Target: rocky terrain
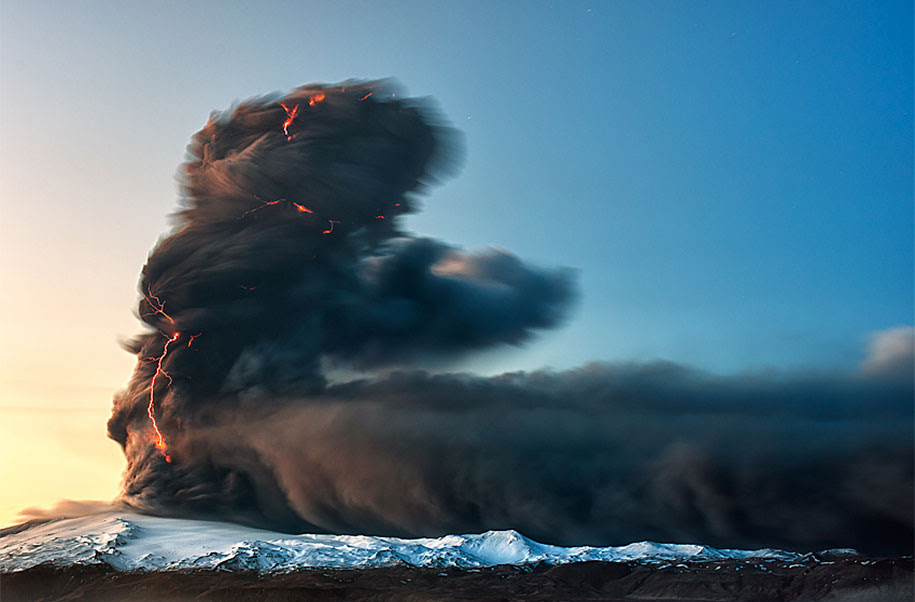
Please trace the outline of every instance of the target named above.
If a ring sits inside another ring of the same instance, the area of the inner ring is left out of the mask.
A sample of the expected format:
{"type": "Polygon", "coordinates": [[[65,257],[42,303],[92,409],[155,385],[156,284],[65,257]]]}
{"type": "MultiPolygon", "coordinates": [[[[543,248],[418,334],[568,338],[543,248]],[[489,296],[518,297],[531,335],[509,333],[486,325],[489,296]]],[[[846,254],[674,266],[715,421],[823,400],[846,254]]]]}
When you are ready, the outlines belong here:
{"type": "Polygon", "coordinates": [[[253,600],[264,601],[328,599],[341,600],[759,600],[843,600],[859,602],[913,600],[913,557],[871,558],[846,549],[804,554],[777,550],[729,550],[697,545],[641,542],[615,547],[561,547],[537,543],[512,530],[411,540],[389,537],[307,534],[290,535],[224,523],[153,517],[120,511],[89,516],[23,524],[0,532],[0,595],[3,601],[109,600],[114,601],[253,600]]]}
{"type": "Polygon", "coordinates": [[[678,600],[705,601],[732,600],[763,601],[824,600],[858,602],[909,601],[913,599],[913,559],[844,559],[795,563],[724,560],[713,562],[689,562],[655,565],[632,562],[586,562],[558,565],[502,565],[478,569],[441,569],[398,566],[385,568],[308,570],[279,574],[209,570],[156,572],[136,571],[120,572],[99,564],[59,567],[44,565],[0,576],[0,593],[4,602],[73,600],[124,601],[246,600],[271,601],[328,599],[341,600],[678,600]]]}

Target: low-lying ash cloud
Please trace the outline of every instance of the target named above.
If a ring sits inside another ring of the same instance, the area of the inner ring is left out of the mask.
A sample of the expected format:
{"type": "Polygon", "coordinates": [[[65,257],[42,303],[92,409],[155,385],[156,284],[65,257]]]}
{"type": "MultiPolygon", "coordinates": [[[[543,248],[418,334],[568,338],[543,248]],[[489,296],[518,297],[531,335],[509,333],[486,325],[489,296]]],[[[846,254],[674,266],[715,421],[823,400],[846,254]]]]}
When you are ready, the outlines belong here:
{"type": "Polygon", "coordinates": [[[192,140],[182,174],[184,197],[174,230],[157,244],[142,272],[138,313],[151,330],[130,344],[139,361],[128,388],[116,397],[108,431],[128,456],[122,501],[148,512],[224,518],[277,529],[409,535],[515,528],[536,539],[565,544],[618,544],[640,539],[699,542],[722,546],[776,546],[807,549],[849,545],[876,552],[910,551],[913,534],[912,374],[898,355],[910,348],[911,331],[882,346],[860,373],[718,377],[673,364],[593,364],[573,371],[520,373],[492,377],[428,374],[415,366],[497,345],[523,343],[539,330],[559,326],[577,297],[573,270],[532,266],[505,250],[469,251],[402,231],[399,217],[416,210],[418,195],[459,166],[462,141],[426,100],[400,98],[389,82],[347,83],[334,86],[305,86],[286,96],[257,98],[215,115],[192,140]],[[357,376],[346,382],[327,376],[336,372],[357,376]]]}

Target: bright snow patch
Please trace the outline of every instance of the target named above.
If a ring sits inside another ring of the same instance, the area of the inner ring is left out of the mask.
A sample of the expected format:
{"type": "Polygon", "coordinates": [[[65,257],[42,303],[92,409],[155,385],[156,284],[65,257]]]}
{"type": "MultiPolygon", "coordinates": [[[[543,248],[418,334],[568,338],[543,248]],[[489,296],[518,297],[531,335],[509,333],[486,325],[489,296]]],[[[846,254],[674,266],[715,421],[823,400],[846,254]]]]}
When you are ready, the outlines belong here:
{"type": "Polygon", "coordinates": [[[284,572],[308,568],[364,568],[398,565],[475,568],[504,564],[563,563],[593,560],[612,561],[666,562],[680,560],[763,559],[793,561],[801,558],[802,554],[773,550],[726,550],[696,545],[641,542],[618,547],[558,547],[535,542],[514,531],[490,531],[482,534],[452,535],[439,538],[404,539],[391,537],[333,535],[289,535],[219,522],[152,517],[133,513],[114,512],[77,518],[56,520],[0,537],[0,572],[23,570],[44,563],[60,565],[79,564],[104,564],[119,570],[169,570],[192,569],[252,570],[264,572],[284,572]]]}

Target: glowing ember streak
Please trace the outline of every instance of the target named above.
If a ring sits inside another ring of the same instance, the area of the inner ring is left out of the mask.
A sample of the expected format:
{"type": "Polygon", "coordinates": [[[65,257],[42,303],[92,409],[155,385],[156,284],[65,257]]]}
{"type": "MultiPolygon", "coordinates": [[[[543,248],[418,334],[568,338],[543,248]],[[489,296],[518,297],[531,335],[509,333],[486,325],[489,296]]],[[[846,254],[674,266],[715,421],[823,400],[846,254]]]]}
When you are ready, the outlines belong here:
{"type": "Polygon", "coordinates": [[[362,101],[363,101],[373,95],[373,92],[370,92],[364,96],[359,100],[362,101]]]}
{"type": "Polygon", "coordinates": [[[143,296],[153,311],[152,314],[143,314],[146,315],[151,315],[160,314],[166,318],[171,324],[175,325],[174,319],[164,311],[164,303],[155,294],[154,296],[148,288],[147,291],[147,295],[143,296]]]}
{"type": "Polygon", "coordinates": [[[236,219],[242,219],[248,215],[253,213],[265,207],[275,205],[286,201],[286,199],[277,199],[277,200],[266,202],[259,206],[245,212],[236,219]]]}
{"type": "Polygon", "coordinates": [[[325,94],[321,93],[317,94],[318,95],[312,96],[309,100],[309,106],[313,106],[318,103],[322,102],[325,98],[325,94]]]}
{"type": "Polygon", "coordinates": [[[187,344],[187,348],[190,348],[193,341],[197,338],[203,334],[199,333],[195,335],[192,335],[189,339],[187,344]]]}
{"type": "MultiPolygon", "coordinates": [[[[149,400],[147,410],[148,415],[151,421],[156,436],[155,447],[163,451],[164,456],[166,444],[163,435],[158,427],[155,415],[155,389],[157,377],[161,374],[169,379],[169,384],[173,380],[163,369],[162,365],[169,349],[169,345],[177,340],[180,336],[180,332],[175,332],[165,343],[162,354],[158,357],[156,371],[152,377],[149,392],[149,400]]],[[[166,455],[166,460],[170,462],[170,458],[166,455]]]]}
{"type": "Polygon", "coordinates": [[[378,215],[374,218],[383,220],[385,219],[383,215],[378,215]]]}
{"type": "Polygon", "coordinates": [[[330,224],[330,228],[323,231],[322,230],[322,234],[329,234],[333,232],[334,226],[334,220],[328,220],[330,224]]]}
{"type": "Polygon", "coordinates": [[[260,205],[241,214],[237,219],[242,219],[249,215],[266,207],[276,205],[282,203],[290,203],[298,212],[311,214],[314,212],[303,205],[295,202],[291,202],[284,198],[283,198],[272,201],[265,202],[260,205]]]}
{"type": "Polygon", "coordinates": [[[287,108],[285,104],[280,103],[282,108],[286,111],[287,117],[283,124],[283,132],[287,135],[287,139],[292,139],[288,132],[288,128],[292,123],[298,112],[299,105],[295,105],[292,109],[287,108]]]}

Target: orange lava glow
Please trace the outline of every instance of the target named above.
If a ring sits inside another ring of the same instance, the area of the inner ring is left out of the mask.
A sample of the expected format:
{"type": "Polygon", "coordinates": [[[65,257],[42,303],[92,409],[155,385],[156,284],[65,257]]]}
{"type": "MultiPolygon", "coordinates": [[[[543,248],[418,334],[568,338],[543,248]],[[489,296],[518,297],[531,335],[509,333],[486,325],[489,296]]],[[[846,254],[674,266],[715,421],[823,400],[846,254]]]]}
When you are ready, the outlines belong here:
{"type": "Polygon", "coordinates": [[[370,92],[368,93],[360,99],[360,101],[364,101],[365,100],[373,95],[373,92],[370,92]]]}
{"type": "Polygon", "coordinates": [[[189,339],[187,344],[187,348],[190,348],[194,340],[202,335],[202,333],[197,333],[199,334],[192,335],[189,339]]]}
{"type": "Polygon", "coordinates": [[[166,461],[171,462],[171,458],[165,453],[166,443],[164,438],[158,426],[155,416],[155,391],[157,378],[161,375],[168,378],[170,385],[172,381],[171,377],[165,372],[162,366],[164,360],[168,352],[170,344],[177,341],[180,336],[180,332],[175,332],[165,343],[162,353],[157,359],[157,365],[156,370],[151,380],[149,391],[149,400],[147,408],[147,413],[151,421],[155,434],[155,447],[161,451],[166,458],[166,461]]]}
{"type": "Polygon", "coordinates": [[[323,231],[322,230],[322,234],[330,234],[333,232],[334,226],[334,221],[332,220],[328,220],[330,224],[329,228],[323,231]]]}
{"type": "Polygon", "coordinates": [[[313,96],[309,99],[309,106],[313,106],[318,103],[322,102],[325,98],[325,94],[321,93],[318,94],[313,96]]]}
{"type": "Polygon", "coordinates": [[[313,211],[309,209],[298,203],[293,202],[292,204],[297,210],[297,211],[305,213],[313,213],[313,211]]]}
{"type": "Polygon", "coordinates": [[[378,215],[377,214],[376,219],[379,219],[384,220],[385,219],[383,215],[378,215]]]}
{"type": "Polygon", "coordinates": [[[287,115],[287,119],[283,122],[283,132],[287,135],[287,139],[292,139],[288,132],[288,128],[292,123],[298,112],[299,105],[295,105],[291,110],[284,104],[280,103],[282,107],[285,111],[287,115]]]}

